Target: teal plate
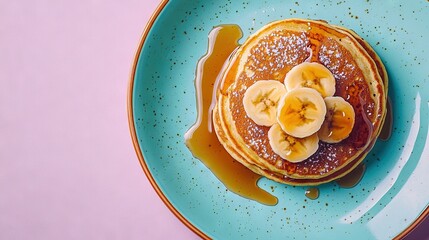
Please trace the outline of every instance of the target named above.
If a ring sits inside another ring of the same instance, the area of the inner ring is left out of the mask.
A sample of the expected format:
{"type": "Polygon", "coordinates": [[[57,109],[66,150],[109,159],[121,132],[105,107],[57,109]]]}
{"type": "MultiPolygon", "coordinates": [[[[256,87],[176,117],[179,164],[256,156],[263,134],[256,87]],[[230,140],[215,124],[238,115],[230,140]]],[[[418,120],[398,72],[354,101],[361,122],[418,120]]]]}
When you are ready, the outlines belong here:
{"type": "Polygon", "coordinates": [[[415,1],[404,3],[400,1],[288,1],[228,1],[224,0],[202,1],[172,0],[162,2],[147,27],[138,50],[130,83],[128,103],[131,133],[138,156],[149,179],[162,199],[181,221],[202,237],[222,239],[390,239],[408,232],[428,214],[429,186],[428,176],[429,166],[428,122],[429,116],[429,75],[428,66],[429,1],[415,1]],[[244,36],[241,41],[267,23],[284,18],[299,18],[322,19],[336,25],[341,25],[354,30],[371,44],[384,62],[389,75],[389,94],[393,107],[393,131],[389,141],[378,141],[365,160],[367,168],[364,177],[355,188],[345,189],[332,182],[321,186],[318,200],[309,200],[304,195],[306,188],[283,185],[263,178],[258,182],[259,186],[276,196],[280,200],[276,206],[267,206],[239,196],[227,190],[205,165],[193,157],[184,143],[184,134],[197,118],[194,80],[197,61],[206,53],[209,33],[213,27],[222,24],[237,24],[242,28],[244,36]]]}

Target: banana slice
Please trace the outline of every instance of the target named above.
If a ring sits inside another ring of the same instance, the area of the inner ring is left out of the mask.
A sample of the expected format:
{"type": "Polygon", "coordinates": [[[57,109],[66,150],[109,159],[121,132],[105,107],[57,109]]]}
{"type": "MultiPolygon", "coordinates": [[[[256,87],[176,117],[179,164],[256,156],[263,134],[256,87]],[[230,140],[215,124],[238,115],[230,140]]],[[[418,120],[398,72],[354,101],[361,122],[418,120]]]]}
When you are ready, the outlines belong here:
{"type": "Polygon", "coordinates": [[[259,80],[249,87],[244,94],[243,101],[244,109],[248,117],[252,119],[256,124],[266,126],[272,126],[276,121],[276,115],[277,105],[280,98],[286,93],[286,89],[284,85],[280,82],[275,80],[259,80]]]}
{"type": "Polygon", "coordinates": [[[318,133],[320,140],[329,143],[337,143],[347,138],[351,132],[353,128],[355,120],[355,113],[353,108],[350,103],[349,103],[340,97],[328,97],[324,99],[327,109],[327,113],[323,124],[321,128],[318,133]]]}
{"type": "Polygon", "coordinates": [[[290,135],[299,138],[303,138],[313,134],[319,130],[325,118],[326,110],[325,102],[319,93],[315,90],[311,88],[296,88],[287,93],[279,100],[277,112],[277,120],[283,130],[290,135]]]}
{"type": "Polygon", "coordinates": [[[318,148],[319,139],[317,134],[310,135],[309,137],[303,138],[296,138],[285,133],[282,129],[279,124],[276,123],[269,129],[268,133],[268,137],[270,145],[275,153],[284,159],[291,162],[300,162],[305,160],[316,152],[318,148]]]}
{"type": "Polygon", "coordinates": [[[321,94],[323,98],[334,95],[335,91],[335,79],[332,73],[324,66],[318,63],[312,62],[304,62],[294,67],[286,74],[284,82],[286,87],[287,91],[297,88],[301,87],[305,87],[312,88],[316,90],[321,94]]]}

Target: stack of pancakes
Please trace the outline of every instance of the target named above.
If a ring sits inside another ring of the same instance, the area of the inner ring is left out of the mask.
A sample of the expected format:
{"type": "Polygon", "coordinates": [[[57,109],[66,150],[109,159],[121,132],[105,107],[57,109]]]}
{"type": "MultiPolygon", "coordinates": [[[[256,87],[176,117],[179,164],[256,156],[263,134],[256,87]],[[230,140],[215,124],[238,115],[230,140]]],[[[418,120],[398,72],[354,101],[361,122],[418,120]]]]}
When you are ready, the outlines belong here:
{"type": "Polygon", "coordinates": [[[330,25],[323,21],[319,21],[299,19],[286,19],[268,24],[247,39],[233,56],[230,61],[217,94],[217,100],[213,116],[215,130],[220,141],[232,157],[254,172],[276,181],[293,185],[316,185],[334,180],[343,176],[350,172],[362,161],[373,146],[381,130],[386,113],[386,105],[388,77],[382,62],[370,45],[352,31],[341,27],[330,25]],[[247,88],[259,80],[276,80],[283,82],[286,75],[292,68],[305,61],[316,62],[322,64],[332,72],[336,81],[336,90],[334,95],[341,97],[351,104],[355,112],[355,124],[349,137],[338,143],[331,143],[319,142],[318,151],[302,162],[292,163],[282,158],[274,152],[269,143],[268,134],[269,127],[258,125],[247,116],[243,106],[243,96],[247,88]]]}

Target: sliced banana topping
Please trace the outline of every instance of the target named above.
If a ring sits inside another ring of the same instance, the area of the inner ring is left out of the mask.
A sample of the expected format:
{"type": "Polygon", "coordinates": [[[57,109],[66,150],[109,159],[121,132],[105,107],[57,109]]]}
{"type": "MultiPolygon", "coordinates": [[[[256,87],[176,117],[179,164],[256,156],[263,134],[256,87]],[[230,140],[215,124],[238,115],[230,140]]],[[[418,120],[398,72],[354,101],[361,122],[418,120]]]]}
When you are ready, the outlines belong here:
{"type": "Polygon", "coordinates": [[[293,163],[304,161],[316,152],[318,148],[318,144],[319,140],[317,134],[314,134],[308,137],[304,138],[297,138],[289,135],[283,131],[279,124],[276,123],[269,129],[268,134],[269,143],[274,152],[284,159],[293,163]]]}
{"type": "Polygon", "coordinates": [[[323,98],[334,95],[335,91],[335,79],[332,73],[326,67],[321,64],[313,62],[304,62],[294,67],[286,74],[284,82],[286,87],[287,91],[302,87],[306,87],[315,89],[321,94],[323,98]]]}
{"type": "Polygon", "coordinates": [[[244,95],[243,100],[244,109],[248,117],[252,119],[256,124],[266,126],[272,126],[276,122],[276,118],[277,106],[279,99],[286,93],[286,89],[284,85],[280,82],[275,80],[259,80],[249,87],[246,91],[244,95]]]}
{"type": "Polygon", "coordinates": [[[313,134],[319,130],[325,118],[326,110],[325,102],[321,96],[316,90],[309,88],[296,88],[287,93],[279,100],[277,112],[277,121],[285,132],[290,135],[299,138],[303,138],[313,134]]]}
{"type": "Polygon", "coordinates": [[[321,64],[305,62],[292,68],[286,76],[284,84],[276,80],[260,80],[248,87],[243,97],[243,104],[246,115],[258,125],[271,126],[268,132],[269,143],[274,152],[284,159],[294,163],[306,160],[318,150],[319,140],[329,143],[337,143],[347,138],[350,134],[353,128],[355,120],[355,113],[353,107],[341,97],[333,97],[335,90],[335,79],[330,71],[321,64]]]}
{"type": "Polygon", "coordinates": [[[355,113],[353,108],[350,103],[349,103],[340,97],[328,97],[324,99],[327,109],[327,113],[323,124],[321,128],[318,133],[319,138],[323,141],[329,143],[337,143],[347,138],[351,132],[353,128],[355,120],[355,113]]]}

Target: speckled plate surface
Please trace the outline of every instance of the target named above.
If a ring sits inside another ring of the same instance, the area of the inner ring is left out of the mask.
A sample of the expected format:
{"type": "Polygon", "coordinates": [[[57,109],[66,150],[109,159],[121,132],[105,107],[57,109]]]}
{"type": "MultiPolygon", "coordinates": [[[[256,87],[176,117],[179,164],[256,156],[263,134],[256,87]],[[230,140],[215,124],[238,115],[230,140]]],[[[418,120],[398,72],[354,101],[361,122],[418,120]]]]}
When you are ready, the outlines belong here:
{"type": "Polygon", "coordinates": [[[416,1],[404,3],[400,1],[322,1],[295,2],[291,1],[227,1],[223,0],[203,1],[171,0],[163,2],[149,23],[138,50],[130,82],[129,103],[130,129],[138,155],[148,177],[164,201],[180,219],[200,236],[221,239],[328,239],[389,239],[409,231],[423,216],[428,214],[429,190],[428,172],[429,168],[428,120],[429,116],[429,75],[427,69],[429,63],[428,34],[429,1],[416,1]],[[390,77],[389,92],[393,107],[393,132],[389,141],[378,141],[373,149],[365,160],[367,170],[361,182],[355,188],[343,189],[333,182],[320,186],[320,198],[311,201],[304,196],[305,188],[287,186],[264,179],[258,182],[260,186],[279,198],[277,206],[266,206],[231,193],[198,159],[193,158],[184,143],[184,133],[196,120],[196,110],[194,82],[196,63],[207,50],[207,35],[214,26],[233,23],[242,27],[245,38],[267,23],[279,19],[291,17],[321,19],[353,29],[371,44],[384,62],[390,77]]]}

